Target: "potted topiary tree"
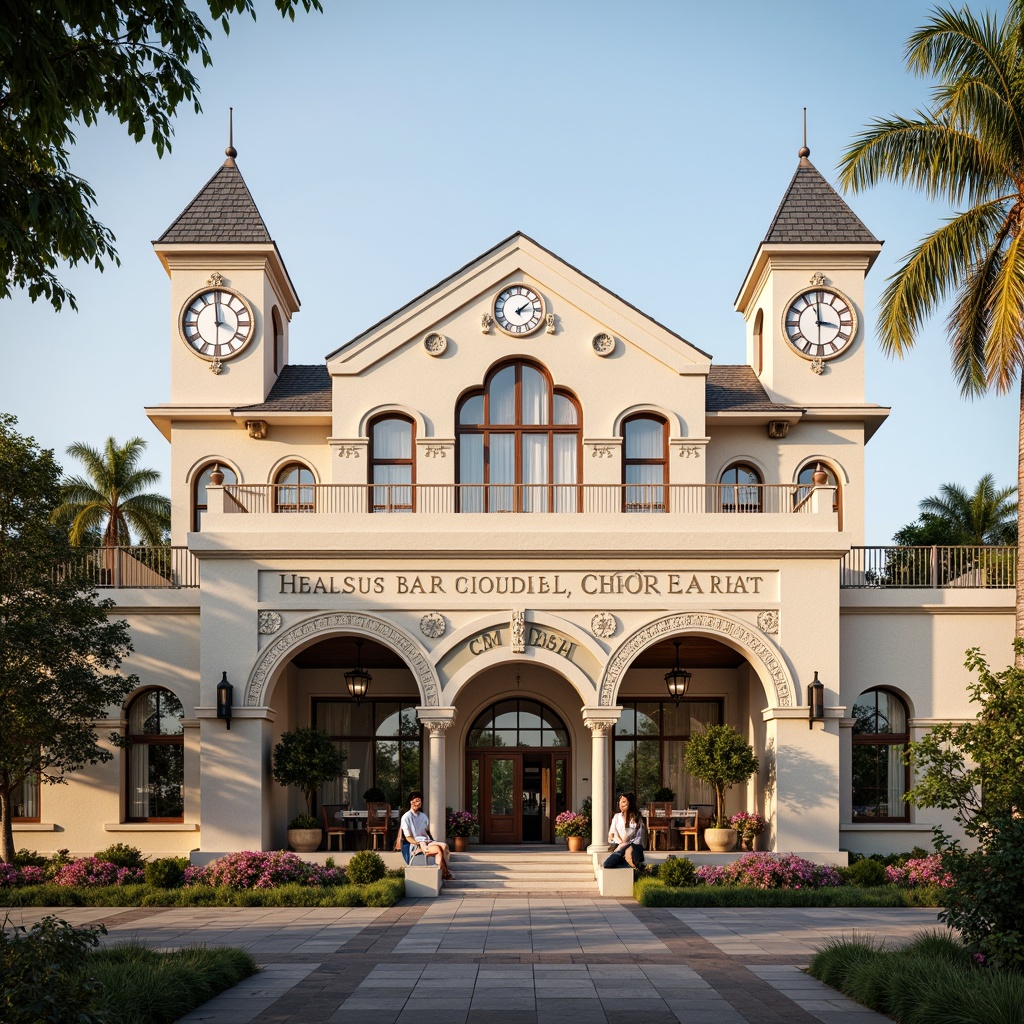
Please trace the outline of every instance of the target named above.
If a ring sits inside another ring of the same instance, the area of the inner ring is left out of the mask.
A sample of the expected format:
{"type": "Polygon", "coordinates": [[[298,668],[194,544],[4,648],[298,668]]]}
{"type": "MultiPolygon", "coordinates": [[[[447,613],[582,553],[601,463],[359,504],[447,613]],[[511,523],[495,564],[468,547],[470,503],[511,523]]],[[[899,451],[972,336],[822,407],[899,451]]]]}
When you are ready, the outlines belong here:
{"type": "Polygon", "coordinates": [[[312,813],[312,801],[317,788],[341,775],[346,754],[334,745],[327,732],[313,728],[300,728],[282,734],[280,742],[274,746],[272,774],[276,782],[283,786],[296,786],[303,794],[306,801],[306,813],[294,817],[288,827],[288,843],[295,852],[312,852],[318,848],[322,835],[320,822],[312,813]]]}
{"type": "Polygon", "coordinates": [[[685,759],[685,769],[689,774],[713,787],[716,795],[716,817],[712,827],[706,829],[704,833],[705,840],[711,852],[727,852],[733,849],[737,840],[737,832],[731,825],[725,811],[725,793],[734,785],[744,783],[758,771],[759,764],[751,746],[737,730],[727,725],[713,725],[689,737],[685,759]]]}

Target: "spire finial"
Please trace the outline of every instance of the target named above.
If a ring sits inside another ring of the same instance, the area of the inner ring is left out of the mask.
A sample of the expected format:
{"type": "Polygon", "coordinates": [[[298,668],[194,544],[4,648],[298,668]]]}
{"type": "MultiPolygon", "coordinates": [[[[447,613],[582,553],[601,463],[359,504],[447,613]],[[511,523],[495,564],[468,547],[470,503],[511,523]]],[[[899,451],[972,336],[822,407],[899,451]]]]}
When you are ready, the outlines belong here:
{"type": "Polygon", "coordinates": [[[810,166],[809,157],[810,151],[807,145],[807,108],[803,107],[803,144],[798,153],[800,160],[800,166],[810,166]]]}
{"type": "Polygon", "coordinates": [[[229,161],[233,162],[235,157],[237,156],[237,152],[233,145],[233,107],[229,107],[229,144],[225,151],[229,161]]]}

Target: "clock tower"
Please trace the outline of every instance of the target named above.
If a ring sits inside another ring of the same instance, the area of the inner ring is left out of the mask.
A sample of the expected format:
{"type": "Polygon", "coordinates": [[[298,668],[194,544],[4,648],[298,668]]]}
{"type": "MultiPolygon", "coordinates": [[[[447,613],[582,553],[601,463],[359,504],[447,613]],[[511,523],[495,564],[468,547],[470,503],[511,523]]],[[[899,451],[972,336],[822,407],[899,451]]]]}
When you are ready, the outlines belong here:
{"type": "Polygon", "coordinates": [[[799,152],[799,164],[766,235],[758,249],[734,304],[746,322],[747,360],[774,401],[797,406],[856,405],[864,403],[864,280],[882,245],[808,159],[811,151],[805,146],[799,152]]]}
{"type": "Polygon", "coordinates": [[[227,159],[153,246],[171,280],[171,405],[230,408],[263,402],[288,359],[288,331],[291,318],[299,308],[299,300],[279,252],[237,166],[235,147],[228,145],[227,159]]]}

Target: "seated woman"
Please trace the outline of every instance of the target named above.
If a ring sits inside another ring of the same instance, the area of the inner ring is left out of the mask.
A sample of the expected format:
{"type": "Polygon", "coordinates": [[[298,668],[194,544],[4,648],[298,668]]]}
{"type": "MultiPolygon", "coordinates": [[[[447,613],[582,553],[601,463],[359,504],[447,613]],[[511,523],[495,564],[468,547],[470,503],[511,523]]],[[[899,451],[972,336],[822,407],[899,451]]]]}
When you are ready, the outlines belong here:
{"type": "Polygon", "coordinates": [[[429,831],[429,818],[422,810],[423,797],[421,791],[412,791],[409,795],[409,809],[401,818],[400,831],[404,840],[403,853],[409,863],[413,848],[418,848],[426,857],[435,856],[437,865],[442,870],[442,879],[449,880],[454,878],[448,867],[449,851],[448,844],[434,840],[429,831]]]}
{"type": "Polygon", "coordinates": [[[604,868],[621,868],[624,862],[636,870],[643,865],[646,830],[644,821],[637,808],[635,793],[629,792],[621,795],[619,799],[619,811],[613,817],[609,831],[609,843],[615,843],[616,847],[603,864],[604,868]]]}

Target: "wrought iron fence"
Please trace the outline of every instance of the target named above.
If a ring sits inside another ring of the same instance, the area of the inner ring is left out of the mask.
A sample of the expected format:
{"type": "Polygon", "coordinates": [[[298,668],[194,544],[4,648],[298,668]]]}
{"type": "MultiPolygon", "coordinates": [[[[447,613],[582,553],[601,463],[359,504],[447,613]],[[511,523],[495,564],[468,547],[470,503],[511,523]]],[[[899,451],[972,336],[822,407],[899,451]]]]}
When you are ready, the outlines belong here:
{"type": "Polygon", "coordinates": [[[85,572],[92,585],[97,588],[181,589],[200,587],[199,561],[185,546],[141,546],[106,546],[82,550],[73,568],[85,572]]]}
{"type": "Polygon", "coordinates": [[[875,546],[853,547],[844,558],[840,570],[840,588],[942,588],[995,589],[1015,587],[1017,548],[1012,546],[935,546],[875,546]]]}

